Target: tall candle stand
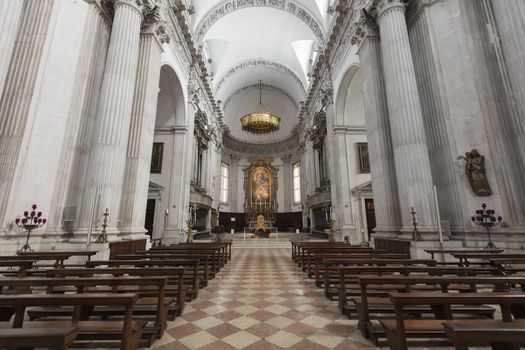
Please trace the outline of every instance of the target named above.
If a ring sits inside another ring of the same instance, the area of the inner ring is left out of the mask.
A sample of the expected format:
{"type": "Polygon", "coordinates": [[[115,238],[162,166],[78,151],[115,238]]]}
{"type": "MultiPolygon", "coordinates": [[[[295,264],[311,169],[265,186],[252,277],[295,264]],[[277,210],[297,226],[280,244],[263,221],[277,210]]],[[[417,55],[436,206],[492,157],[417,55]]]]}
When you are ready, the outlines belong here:
{"type": "Polygon", "coordinates": [[[418,224],[416,218],[416,212],[414,209],[414,207],[411,207],[411,211],[410,213],[412,217],[413,232],[412,236],[412,240],[415,241],[421,241],[422,239],[422,237],[417,228],[418,224]]]}
{"type": "Polygon", "coordinates": [[[502,220],[502,216],[495,216],[495,209],[487,209],[487,205],[484,203],[482,203],[482,208],[475,211],[475,216],[472,216],[471,219],[476,225],[481,226],[486,228],[488,237],[488,242],[484,249],[495,249],[496,247],[494,243],[492,242],[491,237],[490,230],[491,228],[500,224],[502,220]]]}
{"type": "Polygon", "coordinates": [[[187,221],[186,219],[187,228],[188,226],[187,233],[187,238],[186,242],[188,243],[192,243],[193,241],[193,223],[192,219],[188,219],[187,221]]]}
{"type": "Polygon", "coordinates": [[[330,242],[334,242],[335,240],[334,234],[335,220],[333,219],[329,219],[327,224],[329,229],[328,240],[330,242]]]}
{"type": "Polygon", "coordinates": [[[42,218],[42,212],[37,210],[37,205],[33,203],[31,211],[24,211],[23,217],[17,217],[15,220],[15,224],[19,227],[25,229],[27,232],[26,241],[24,245],[21,249],[17,251],[17,254],[33,251],[29,244],[29,239],[32,231],[45,225],[48,219],[42,218]]]}
{"type": "Polygon", "coordinates": [[[108,243],[107,233],[106,231],[107,225],[108,227],[107,220],[109,215],[108,208],[106,208],[104,213],[103,214],[103,220],[101,232],[97,238],[96,243],[108,243]]]}

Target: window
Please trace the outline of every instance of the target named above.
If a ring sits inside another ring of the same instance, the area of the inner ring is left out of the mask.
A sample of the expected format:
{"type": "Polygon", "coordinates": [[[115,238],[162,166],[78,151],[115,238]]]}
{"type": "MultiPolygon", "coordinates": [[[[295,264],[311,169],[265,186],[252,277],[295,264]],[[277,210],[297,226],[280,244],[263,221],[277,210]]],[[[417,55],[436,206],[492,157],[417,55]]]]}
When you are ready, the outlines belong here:
{"type": "Polygon", "coordinates": [[[293,197],[294,203],[300,203],[301,201],[301,190],[300,181],[301,183],[300,174],[300,163],[296,163],[293,167],[293,197]]]}
{"type": "Polygon", "coordinates": [[[220,193],[220,202],[226,203],[228,202],[229,186],[229,165],[225,163],[221,163],[221,172],[220,193]]]}
{"type": "Polygon", "coordinates": [[[159,143],[155,142],[153,144],[151,161],[150,168],[150,173],[155,174],[160,174],[162,171],[162,167],[163,149],[164,143],[159,143]]]}

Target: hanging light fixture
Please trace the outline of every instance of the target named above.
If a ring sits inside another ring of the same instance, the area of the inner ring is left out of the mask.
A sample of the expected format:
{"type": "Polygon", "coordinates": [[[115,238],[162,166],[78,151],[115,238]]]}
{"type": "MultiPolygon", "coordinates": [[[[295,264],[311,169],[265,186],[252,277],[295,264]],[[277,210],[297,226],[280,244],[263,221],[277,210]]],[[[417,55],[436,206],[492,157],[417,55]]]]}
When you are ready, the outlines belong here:
{"type": "Polygon", "coordinates": [[[281,118],[280,118],[275,115],[265,111],[264,107],[262,103],[262,80],[259,81],[260,99],[259,104],[254,112],[249,113],[240,118],[242,130],[253,134],[260,135],[267,134],[275,132],[279,130],[281,118]]]}

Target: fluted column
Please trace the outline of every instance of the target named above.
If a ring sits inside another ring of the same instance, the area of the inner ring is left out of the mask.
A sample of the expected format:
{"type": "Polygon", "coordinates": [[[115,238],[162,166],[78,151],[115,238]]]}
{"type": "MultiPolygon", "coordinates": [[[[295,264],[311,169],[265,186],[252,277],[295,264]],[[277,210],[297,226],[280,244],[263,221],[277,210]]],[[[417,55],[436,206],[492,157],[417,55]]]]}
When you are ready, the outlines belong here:
{"type": "Polygon", "coordinates": [[[92,134],[107,53],[110,31],[109,19],[100,4],[94,0],[90,0],[82,37],[81,54],[77,63],[77,67],[72,95],[73,96],[67,116],[67,121],[65,139],[60,157],[60,171],[55,180],[55,192],[51,201],[55,204],[49,213],[48,219],[47,232],[61,233],[62,231],[71,232],[77,223],[78,206],[82,196],[82,188],[84,183],[89,153],[90,138],[92,134]]]}
{"type": "Polygon", "coordinates": [[[494,54],[491,63],[501,77],[501,85],[500,92],[507,101],[499,102],[507,107],[505,115],[500,116],[500,120],[495,127],[500,134],[497,138],[501,150],[502,172],[505,178],[506,196],[501,196],[508,202],[502,206],[507,210],[505,220],[516,226],[517,230],[523,232],[518,227],[525,227],[525,188],[522,175],[525,171],[525,2],[518,0],[491,0],[492,10],[486,9],[488,13],[492,12],[490,20],[495,20],[496,37],[501,40],[494,40],[493,44],[494,54]]]}
{"type": "MultiPolygon", "coordinates": [[[[4,88],[0,100],[0,219],[2,219],[2,226],[5,227],[5,220],[6,210],[10,203],[10,198],[19,155],[26,128],[32,100],[43,51],[46,40],[54,2],[53,0],[47,0],[35,1],[27,0],[23,4],[19,31],[5,80],[4,88]]],[[[2,52],[1,56],[7,53],[2,52]]]]}
{"type": "Polygon", "coordinates": [[[102,85],[96,125],[87,173],[80,223],[81,232],[89,227],[92,216],[100,217],[107,207],[110,212],[107,231],[110,235],[118,233],[117,226],[125,166],[127,145],[130,126],[134,92],[139,56],[139,48],[141,24],[143,18],[141,2],[134,0],[114,0],[114,7],[115,11],[105,72],[102,85]]]}
{"type": "Polygon", "coordinates": [[[362,80],[364,107],[366,115],[366,124],[370,163],[376,222],[375,236],[396,236],[401,227],[397,186],[389,117],[381,57],[381,46],[378,30],[375,25],[363,17],[353,39],[353,44],[360,44],[358,53],[362,72],[362,80]]]}
{"type": "Polygon", "coordinates": [[[120,224],[119,231],[130,239],[134,233],[140,235],[146,232],[144,225],[150,174],[151,155],[154,136],[155,122],[159,88],[162,48],[162,43],[170,41],[168,37],[163,33],[164,27],[155,26],[141,34],[140,40],[139,59],[129,133],[129,137],[127,147],[126,164],[120,209],[120,224]]]}
{"type": "Polygon", "coordinates": [[[18,31],[24,4],[24,1],[0,0],[0,80],[0,95],[3,90],[5,80],[9,67],[18,31]]]}
{"type": "MultiPolygon", "coordinates": [[[[408,232],[413,230],[409,208],[414,207],[417,213],[418,229],[422,232],[436,233],[437,229],[433,196],[432,178],[425,132],[409,39],[405,17],[405,6],[403,0],[380,0],[378,8],[379,12],[378,21],[380,28],[382,57],[387,96],[393,148],[399,195],[400,208],[402,223],[402,230],[408,232]]],[[[431,237],[437,239],[436,235],[431,237]]]]}

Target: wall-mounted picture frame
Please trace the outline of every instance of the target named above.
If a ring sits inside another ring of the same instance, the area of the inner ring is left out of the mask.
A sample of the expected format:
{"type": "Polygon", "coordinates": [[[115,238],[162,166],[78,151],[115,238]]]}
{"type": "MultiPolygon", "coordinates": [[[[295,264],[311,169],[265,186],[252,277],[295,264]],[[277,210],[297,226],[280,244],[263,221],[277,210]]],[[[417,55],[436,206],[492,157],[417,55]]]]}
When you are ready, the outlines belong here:
{"type": "Polygon", "coordinates": [[[162,171],[162,165],[163,153],[164,143],[159,142],[155,142],[153,143],[152,154],[150,172],[150,173],[155,174],[160,174],[162,171]]]}
{"type": "Polygon", "coordinates": [[[368,149],[368,144],[366,143],[357,143],[357,147],[359,163],[359,171],[362,173],[370,173],[370,165],[368,149]]]}

